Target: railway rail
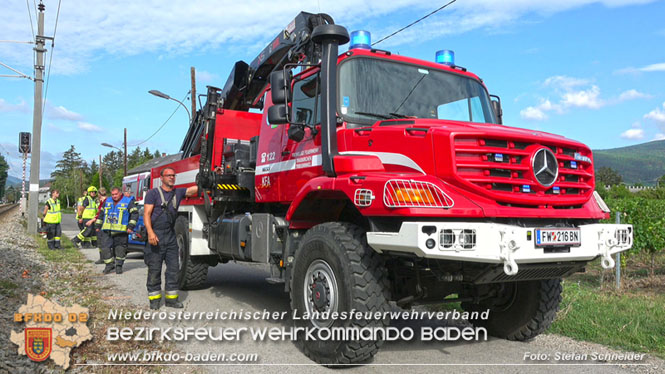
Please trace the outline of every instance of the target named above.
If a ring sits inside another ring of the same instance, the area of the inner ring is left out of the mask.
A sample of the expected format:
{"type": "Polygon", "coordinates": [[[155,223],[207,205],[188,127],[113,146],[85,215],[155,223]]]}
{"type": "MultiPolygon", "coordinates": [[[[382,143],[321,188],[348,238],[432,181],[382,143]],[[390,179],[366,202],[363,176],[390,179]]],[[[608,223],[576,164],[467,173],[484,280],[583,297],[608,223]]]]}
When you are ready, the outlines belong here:
{"type": "Polygon", "coordinates": [[[15,208],[16,208],[20,205],[18,203],[15,203],[11,204],[4,204],[0,205],[0,216],[3,215],[8,212],[15,208]]]}

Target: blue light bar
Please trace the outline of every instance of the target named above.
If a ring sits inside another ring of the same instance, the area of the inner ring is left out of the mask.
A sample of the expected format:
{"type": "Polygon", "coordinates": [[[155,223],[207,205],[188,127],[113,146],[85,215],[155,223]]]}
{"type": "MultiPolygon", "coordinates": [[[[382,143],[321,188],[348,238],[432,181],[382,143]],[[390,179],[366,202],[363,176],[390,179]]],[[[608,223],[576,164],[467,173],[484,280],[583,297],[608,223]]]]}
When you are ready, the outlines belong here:
{"type": "Polygon", "coordinates": [[[453,66],[455,65],[454,60],[454,51],[450,50],[441,50],[436,52],[435,58],[435,62],[437,63],[444,64],[449,66],[453,66]]]}
{"type": "Polygon", "coordinates": [[[371,49],[371,36],[370,32],[362,30],[358,30],[351,32],[350,39],[350,49],[358,48],[361,49],[371,49]]]}

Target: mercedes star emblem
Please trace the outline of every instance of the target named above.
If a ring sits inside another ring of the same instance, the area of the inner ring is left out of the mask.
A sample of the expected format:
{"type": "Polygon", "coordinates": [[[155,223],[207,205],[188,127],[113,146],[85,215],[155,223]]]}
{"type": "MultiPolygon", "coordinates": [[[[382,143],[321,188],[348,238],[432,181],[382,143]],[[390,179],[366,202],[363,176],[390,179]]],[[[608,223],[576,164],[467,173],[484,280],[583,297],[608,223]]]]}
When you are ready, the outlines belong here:
{"type": "Polygon", "coordinates": [[[543,187],[550,187],[557,180],[558,174],[558,165],[557,160],[553,152],[548,148],[541,148],[534,153],[532,160],[532,167],[535,178],[543,187]]]}

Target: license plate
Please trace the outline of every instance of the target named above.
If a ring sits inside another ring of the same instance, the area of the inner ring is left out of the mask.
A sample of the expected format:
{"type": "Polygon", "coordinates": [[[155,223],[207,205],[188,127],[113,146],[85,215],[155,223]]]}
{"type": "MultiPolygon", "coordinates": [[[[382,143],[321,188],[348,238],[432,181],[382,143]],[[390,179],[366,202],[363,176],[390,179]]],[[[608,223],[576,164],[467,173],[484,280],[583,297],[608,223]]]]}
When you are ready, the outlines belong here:
{"type": "Polygon", "coordinates": [[[535,229],[536,242],[536,246],[540,247],[551,246],[581,246],[581,233],[579,228],[571,228],[569,229],[535,229]]]}

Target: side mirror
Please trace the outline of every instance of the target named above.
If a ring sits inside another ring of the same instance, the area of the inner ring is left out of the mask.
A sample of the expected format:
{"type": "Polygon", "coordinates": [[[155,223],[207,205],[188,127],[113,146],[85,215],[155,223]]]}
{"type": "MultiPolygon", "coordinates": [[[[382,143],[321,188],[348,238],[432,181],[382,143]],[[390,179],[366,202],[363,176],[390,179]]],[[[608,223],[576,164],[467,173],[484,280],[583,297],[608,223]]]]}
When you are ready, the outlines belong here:
{"type": "Polygon", "coordinates": [[[495,95],[490,95],[491,103],[494,112],[497,118],[499,124],[502,124],[502,109],[500,100],[499,96],[495,95]]]}
{"type": "Polygon", "coordinates": [[[296,124],[291,124],[287,132],[288,134],[288,138],[297,142],[298,142],[302,141],[305,135],[305,131],[304,126],[296,124]]]}
{"type": "Polygon", "coordinates": [[[286,104],[277,104],[268,108],[268,121],[272,124],[283,124],[288,123],[287,114],[287,108],[286,104]]]}
{"type": "Polygon", "coordinates": [[[271,97],[273,104],[280,104],[292,101],[291,100],[291,92],[290,88],[291,84],[291,79],[287,75],[284,70],[278,70],[271,73],[269,77],[270,84],[271,88],[271,97]]]}

